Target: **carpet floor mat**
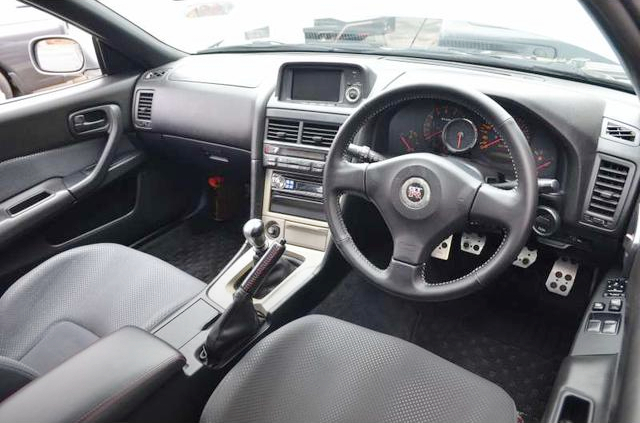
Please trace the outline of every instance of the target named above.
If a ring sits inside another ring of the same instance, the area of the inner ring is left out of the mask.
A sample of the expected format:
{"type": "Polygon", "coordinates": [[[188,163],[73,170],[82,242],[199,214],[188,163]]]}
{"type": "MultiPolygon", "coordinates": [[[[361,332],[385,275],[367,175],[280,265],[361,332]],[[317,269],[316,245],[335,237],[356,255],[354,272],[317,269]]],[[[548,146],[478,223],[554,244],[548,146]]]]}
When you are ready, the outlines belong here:
{"type": "Polygon", "coordinates": [[[242,226],[247,219],[239,218],[222,222],[215,221],[208,216],[199,214],[137,248],[142,251],[159,258],[171,264],[189,274],[207,283],[211,281],[224,267],[236,253],[244,241],[242,233],[242,226]]]}

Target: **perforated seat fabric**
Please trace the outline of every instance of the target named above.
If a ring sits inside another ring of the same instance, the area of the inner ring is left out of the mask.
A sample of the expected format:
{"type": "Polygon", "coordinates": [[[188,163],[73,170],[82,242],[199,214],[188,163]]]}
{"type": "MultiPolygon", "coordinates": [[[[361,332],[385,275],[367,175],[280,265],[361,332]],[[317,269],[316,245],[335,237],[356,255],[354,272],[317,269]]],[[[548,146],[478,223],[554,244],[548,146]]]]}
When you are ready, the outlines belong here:
{"type": "MultiPolygon", "coordinates": [[[[0,299],[0,355],[9,358],[6,362],[17,368],[16,361],[40,375],[50,370],[95,341],[127,325],[137,326],[148,331],[204,289],[205,284],[170,265],[147,254],[117,244],[96,244],[70,250],[53,257],[40,265],[14,283],[0,299]]],[[[8,364],[2,371],[10,371],[8,364]]]]}
{"type": "Polygon", "coordinates": [[[204,410],[200,423],[299,422],[366,422],[509,423],[516,422],[516,410],[513,400],[498,386],[408,342],[326,316],[307,316],[285,326],[258,343],[230,372],[217,387],[204,410]]]}

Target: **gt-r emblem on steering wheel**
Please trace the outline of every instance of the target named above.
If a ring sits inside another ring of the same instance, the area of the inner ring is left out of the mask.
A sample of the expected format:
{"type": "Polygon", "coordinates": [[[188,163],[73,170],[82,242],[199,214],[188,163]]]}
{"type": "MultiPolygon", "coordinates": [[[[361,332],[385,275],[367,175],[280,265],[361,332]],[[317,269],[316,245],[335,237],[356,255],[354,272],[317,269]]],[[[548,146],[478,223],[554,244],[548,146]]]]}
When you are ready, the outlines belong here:
{"type": "Polygon", "coordinates": [[[420,201],[423,197],[424,191],[423,187],[417,184],[411,184],[407,189],[407,193],[406,193],[409,200],[416,202],[420,201]]]}
{"type": "Polygon", "coordinates": [[[415,210],[424,208],[429,202],[431,195],[431,190],[429,184],[424,179],[417,177],[413,177],[406,180],[401,187],[400,198],[402,203],[407,207],[415,210]]]}

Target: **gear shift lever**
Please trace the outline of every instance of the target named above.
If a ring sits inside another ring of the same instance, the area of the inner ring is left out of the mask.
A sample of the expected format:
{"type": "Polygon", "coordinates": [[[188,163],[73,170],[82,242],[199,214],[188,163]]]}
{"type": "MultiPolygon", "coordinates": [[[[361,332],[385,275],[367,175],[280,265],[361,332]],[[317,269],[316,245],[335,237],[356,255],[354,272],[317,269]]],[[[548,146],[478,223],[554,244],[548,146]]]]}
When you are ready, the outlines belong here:
{"type": "Polygon", "coordinates": [[[252,246],[255,254],[256,262],[266,252],[268,248],[266,239],[264,226],[263,222],[259,219],[254,218],[247,221],[243,227],[243,233],[247,242],[252,246]]]}

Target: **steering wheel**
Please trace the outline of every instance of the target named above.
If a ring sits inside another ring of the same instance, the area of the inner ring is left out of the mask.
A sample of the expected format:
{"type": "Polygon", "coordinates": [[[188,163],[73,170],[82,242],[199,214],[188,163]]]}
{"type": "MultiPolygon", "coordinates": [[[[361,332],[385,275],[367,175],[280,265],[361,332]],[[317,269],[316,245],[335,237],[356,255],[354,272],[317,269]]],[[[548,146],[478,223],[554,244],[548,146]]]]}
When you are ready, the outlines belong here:
{"type": "Polygon", "coordinates": [[[324,190],[325,210],[333,241],[346,260],[377,286],[392,294],[413,300],[436,301],[457,298],[468,294],[490,283],[511,264],[527,241],[534,218],[538,195],[536,166],[526,138],[512,117],[496,102],[484,94],[477,91],[446,84],[427,83],[397,88],[384,92],[359,107],[342,125],[329,152],[324,175],[324,190]],[[384,112],[410,101],[422,99],[448,100],[467,108],[494,126],[505,142],[514,168],[516,187],[509,190],[497,188],[485,183],[454,160],[428,153],[413,153],[371,163],[353,163],[347,150],[361,128],[384,112]],[[425,263],[433,249],[450,234],[463,229],[468,222],[486,222],[499,225],[503,230],[503,239],[494,255],[483,264],[464,276],[453,280],[437,283],[429,282],[425,263]],[[378,208],[393,237],[393,254],[388,267],[383,270],[370,262],[355,244],[345,224],[340,197],[349,193],[359,195],[371,201],[378,208]]]}

